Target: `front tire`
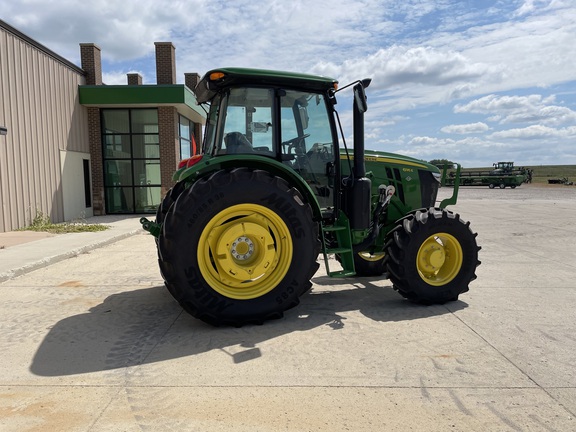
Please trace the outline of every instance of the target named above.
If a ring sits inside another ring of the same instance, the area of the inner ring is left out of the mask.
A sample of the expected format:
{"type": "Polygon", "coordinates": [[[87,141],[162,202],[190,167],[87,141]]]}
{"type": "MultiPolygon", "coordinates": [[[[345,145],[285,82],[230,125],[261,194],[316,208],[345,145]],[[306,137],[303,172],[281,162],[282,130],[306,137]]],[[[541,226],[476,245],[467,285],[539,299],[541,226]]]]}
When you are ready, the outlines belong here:
{"type": "Polygon", "coordinates": [[[469,223],[461,220],[459,215],[442,209],[431,208],[417,211],[401,220],[398,226],[388,234],[386,245],[386,267],[394,287],[401,295],[413,302],[423,304],[441,304],[458,299],[459,294],[469,291],[469,283],[477,278],[475,272],[480,262],[478,258],[479,247],[476,241],[476,234],[471,231],[469,223]]]}
{"type": "Polygon", "coordinates": [[[384,252],[371,253],[369,252],[362,252],[354,254],[354,263],[357,276],[367,276],[365,277],[379,276],[385,273],[385,256],[384,252]]]}
{"type": "Polygon", "coordinates": [[[282,317],[284,311],[297,305],[302,294],[311,288],[310,279],[319,267],[316,259],[320,249],[317,223],[313,222],[311,208],[300,193],[285,181],[264,171],[240,168],[230,171],[219,171],[204,179],[199,180],[182,193],[166,215],[159,241],[159,265],[169,291],[188,313],[210,324],[239,326],[249,323],[261,324],[265,320],[282,317]]]}

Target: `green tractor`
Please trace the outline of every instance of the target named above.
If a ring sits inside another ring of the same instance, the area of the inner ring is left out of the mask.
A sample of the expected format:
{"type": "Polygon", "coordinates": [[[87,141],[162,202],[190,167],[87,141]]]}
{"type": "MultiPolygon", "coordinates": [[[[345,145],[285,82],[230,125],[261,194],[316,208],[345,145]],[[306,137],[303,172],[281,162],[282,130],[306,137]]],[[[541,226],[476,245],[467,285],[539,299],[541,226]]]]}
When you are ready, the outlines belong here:
{"type": "Polygon", "coordinates": [[[174,176],[175,184],[158,208],[155,223],[142,218],[143,227],[156,237],[160,269],[168,290],[186,311],[209,324],[239,326],[281,317],[285,311],[297,305],[301,296],[311,288],[311,279],[319,268],[318,255],[323,254],[328,275],[334,277],[373,276],[387,275],[396,291],[409,300],[421,304],[441,304],[458,299],[459,295],[467,291],[479,264],[476,236],[465,221],[444,207],[456,203],[457,187],[451,198],[435,204],[441,176],[438,168],[423,161],[390,153],[364,151],[364,113],[367,109],[365,89],[371,82],[367,79],[350,84],[353,90],[353,151],[348,150],[335,106],[339,83],[331,78],[286,72],[236,68],[224,68],[208,72],[194,89],[198,102],[207,105],[207,122],[201,154],[181,162],[174,176]],[[332,260],[329,268],[329,255],[334,255],[339,264],[332,260]]]}

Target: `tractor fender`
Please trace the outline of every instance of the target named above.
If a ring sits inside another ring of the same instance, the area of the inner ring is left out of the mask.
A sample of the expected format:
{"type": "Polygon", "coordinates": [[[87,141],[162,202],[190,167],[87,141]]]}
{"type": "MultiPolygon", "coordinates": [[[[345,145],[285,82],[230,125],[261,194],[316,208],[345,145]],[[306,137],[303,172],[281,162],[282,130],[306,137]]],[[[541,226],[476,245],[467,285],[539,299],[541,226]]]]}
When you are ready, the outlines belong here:
{"type": "Polygon", "coordinates": [[[176,172],[173,179],[178,182],[184,181],[188,183],[192,183],[201,178],[220,170],[229,170],[242,167],[266,171],[285,180],[293,187],[300,191],[310,205],[314,215],[314,220],[322,220],[321,208],[313,191],[307,183],[292,168],[287,165],[269,157],[249,154],[236,154],[232,156],[224,155],[216,157],[204,157],[199,162],[188,168],[183,169],[176,172]]]}

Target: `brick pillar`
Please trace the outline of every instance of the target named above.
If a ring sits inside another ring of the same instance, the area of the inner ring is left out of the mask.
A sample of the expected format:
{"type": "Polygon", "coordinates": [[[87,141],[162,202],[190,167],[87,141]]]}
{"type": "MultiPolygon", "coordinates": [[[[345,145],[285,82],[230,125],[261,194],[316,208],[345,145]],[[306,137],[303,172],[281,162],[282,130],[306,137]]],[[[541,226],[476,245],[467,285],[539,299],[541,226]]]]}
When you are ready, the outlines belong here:
{"type": "MultiPolygon", "coordinates": [[[[100,109],[96,107],[87,107],[88,125],[88,140],[91,157],[92,199],[93,215],[105,215],[104,187],[101,133],[100,109]]],[[[93,43],[80,43],[81,59],[81,67],[86,73],[86,85],[102,85],[101,49],[93,43]]]]}
{"type": "Polygon", "coordinates": [[[178,120],[177,110],[173,107],[169,106],[158,106],[158,113],[159,136],[160,156],[161,184],[161,192],[163,197],[174,184],[172,176],[180,160],[180,152],[177,128],[178,120]]]}
{"type": "Polygon", "coordinates": [[[81,59],[81,68],[87,73],[86,78],[86,85],[102,85],[101,49],[93,43],[80,43],[81,59]]]}
{"type": "Polygon", "coordinates": [[[156,56],[156,68],[157,84],[176,84],[175,46],[170,42],[155,42],[156,56]]]}
{"type": "Polygon", "coordinates": [[[197,73],[186,73],[184,74],[185,78],[185,84],[190,90],[194,91],[196,87],[200,80],[200,75],[197,73]]]}
{"type": "Polygon", "coordinates": [[[140,74],[136,73],[131,73],[127,74],[127,84],[130,85],[142,85],[142,77],[140,74]]]}
{"type": "Polygon", "coordinates": [[[92,194],[93,211],[94,215],[102,215],[106,214],[104,195],[104,176],[101,136],[101,132],[100,109],[96,107],[87,107],[88,121],[88,134],[89,146],[91,157],[92,194]]]}

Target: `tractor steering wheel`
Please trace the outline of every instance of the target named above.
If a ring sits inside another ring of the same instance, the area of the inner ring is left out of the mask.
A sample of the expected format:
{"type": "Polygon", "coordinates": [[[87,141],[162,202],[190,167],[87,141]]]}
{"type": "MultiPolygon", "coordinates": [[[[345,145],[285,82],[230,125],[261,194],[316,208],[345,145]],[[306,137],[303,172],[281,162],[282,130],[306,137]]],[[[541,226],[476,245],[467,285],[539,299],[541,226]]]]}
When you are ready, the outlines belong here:
{"type": "Polygon", "coordinates": [[[304,139],[310,136],[310,134],[303,134],[305,135],[295,137],[295,138],[282,142],[282,146],[288,146],[288,154],[291,154],[291,149],[294,148],[295,150],[295,154],[304,154],[305,152],[305,148],[303,148],[302,144],[304,139]]]}

